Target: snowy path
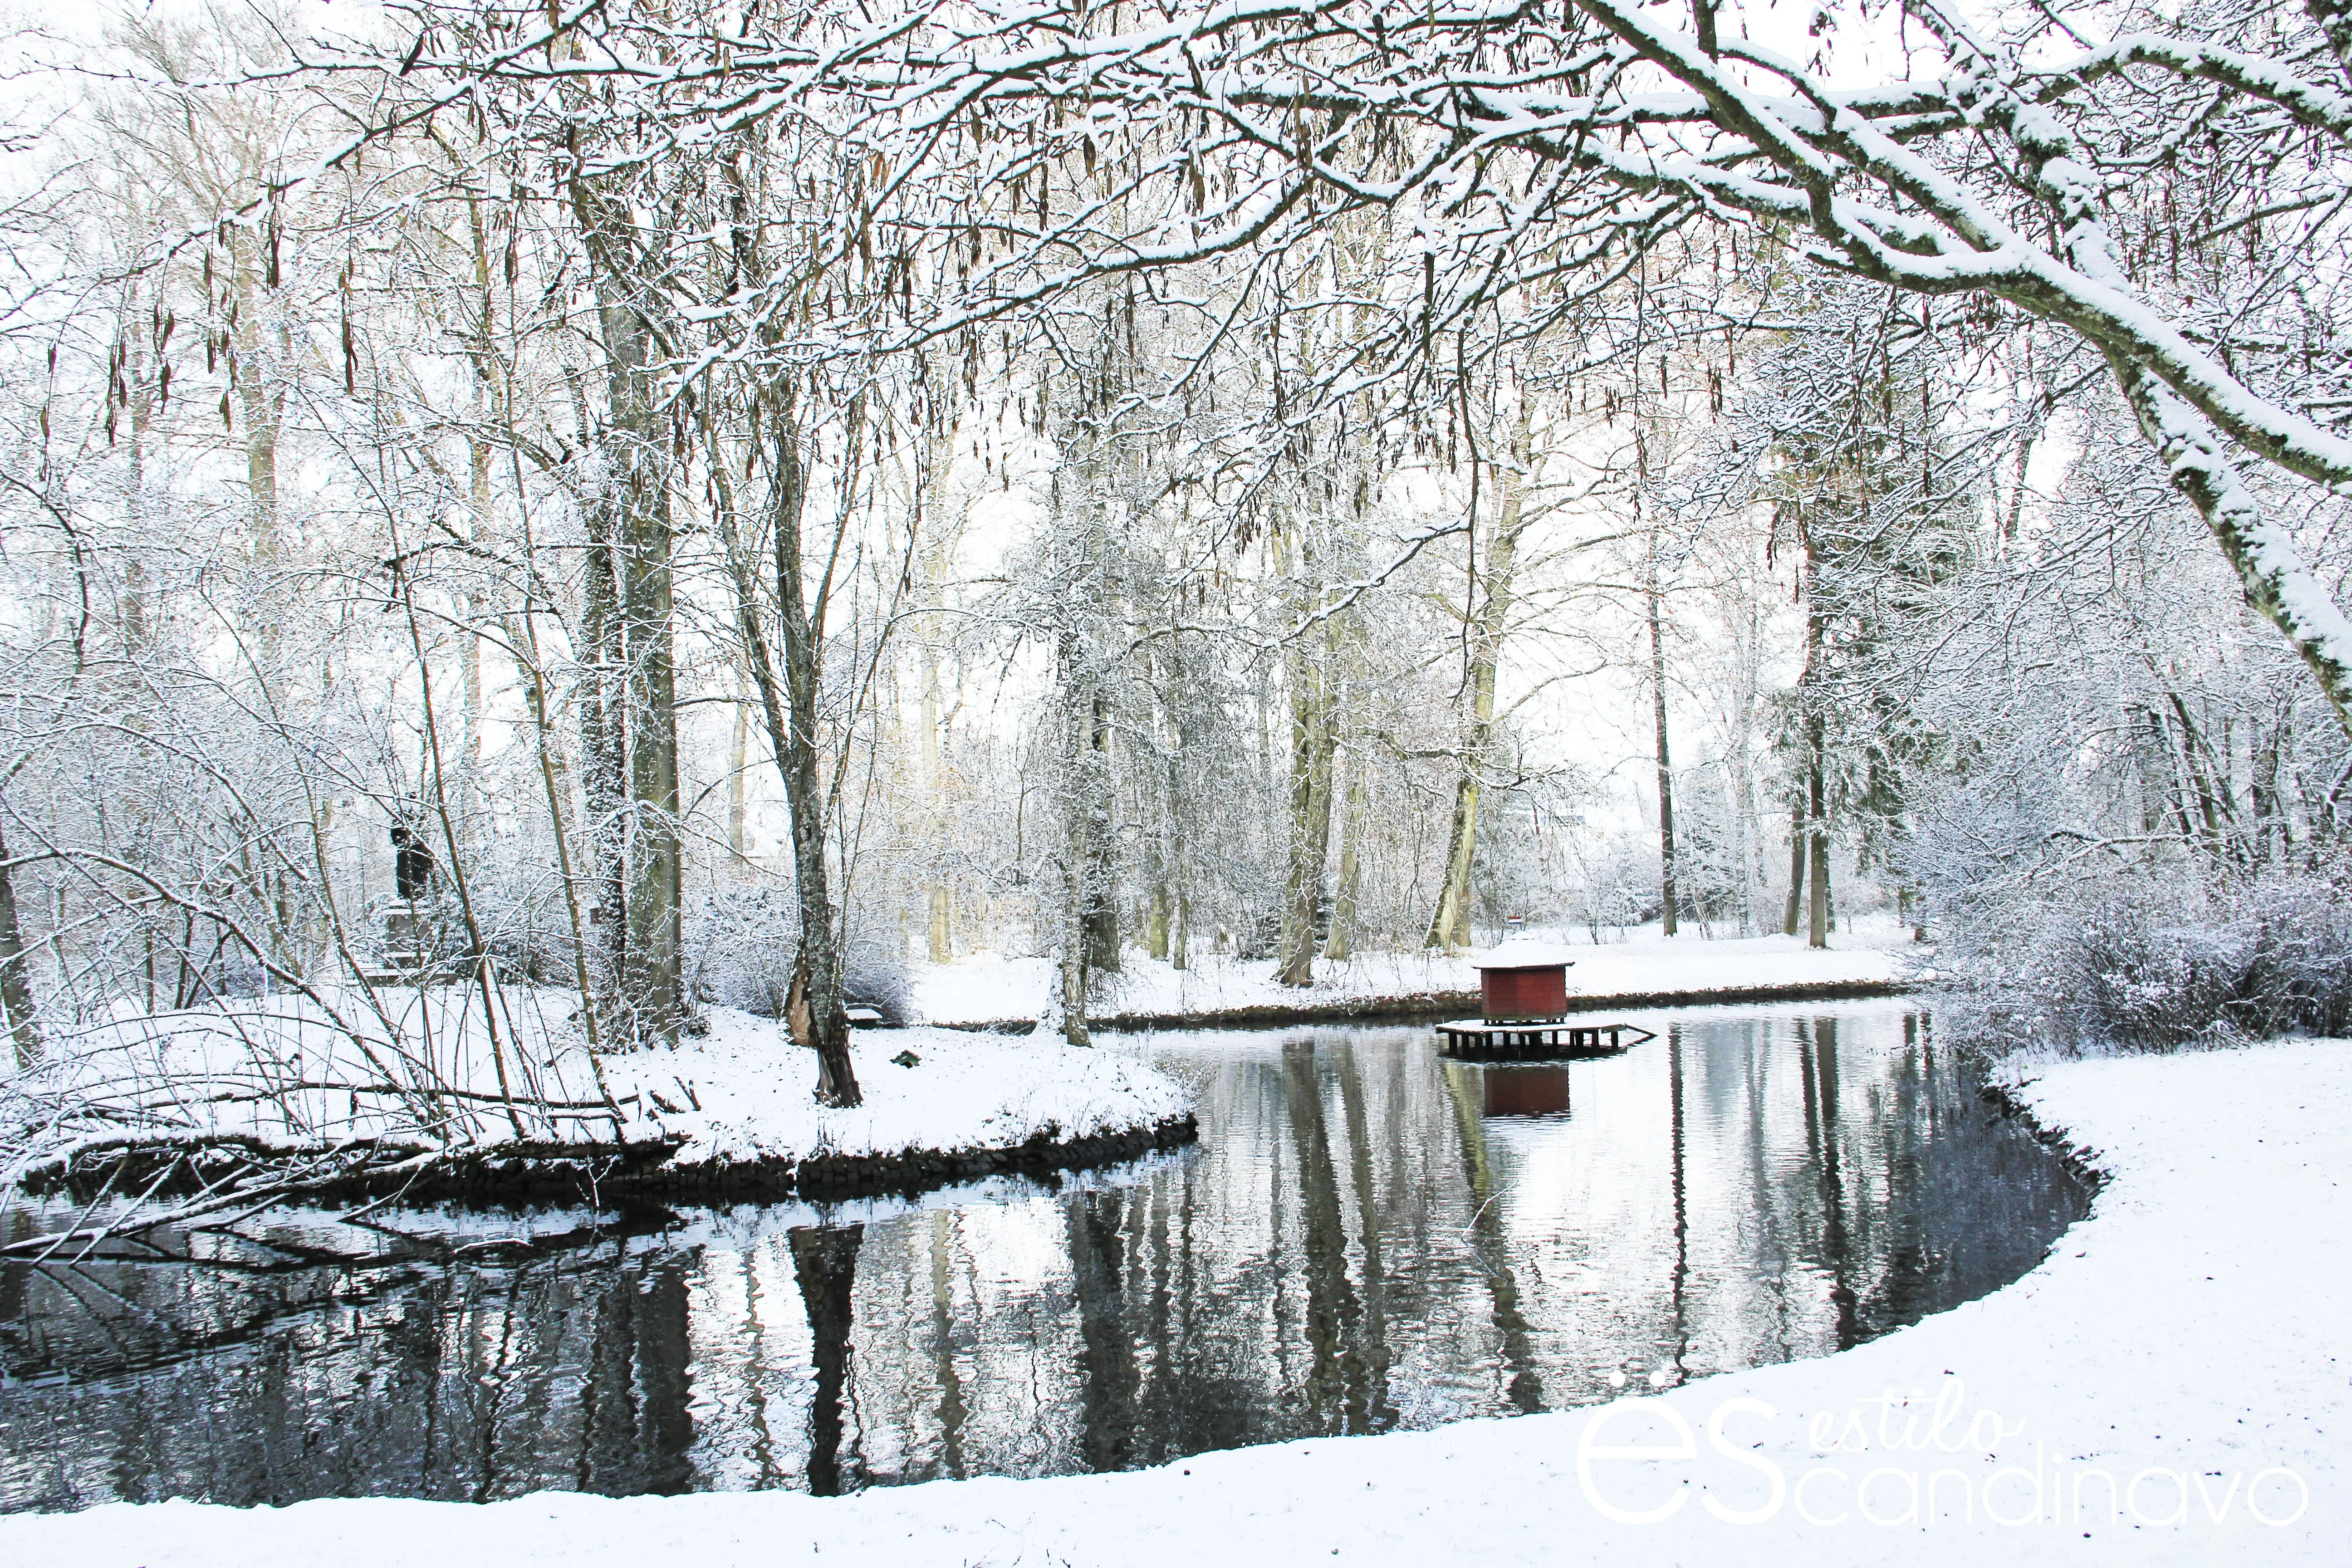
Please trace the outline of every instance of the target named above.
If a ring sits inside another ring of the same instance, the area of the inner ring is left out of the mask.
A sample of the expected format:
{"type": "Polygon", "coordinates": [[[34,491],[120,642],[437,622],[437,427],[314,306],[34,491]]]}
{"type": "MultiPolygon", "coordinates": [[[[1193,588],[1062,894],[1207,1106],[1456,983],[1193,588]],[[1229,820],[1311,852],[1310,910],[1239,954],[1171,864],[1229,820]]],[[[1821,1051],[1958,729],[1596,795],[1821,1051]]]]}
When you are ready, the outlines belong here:
{"type": "MultiPolygon", "coordinates": [[[[1654,926],[1632,930],[1626,941],[1594,944],[1572,931],[1549,935],[1570,945],[1575,961],[1567,976],[1572,995],[1635,995],[1802,984],[1874,983],[1893,980],[1908,934],[1890,926],[1843,936],[1828,950],[1810,950],[1801,939],[1776,935],[1709,941],[1690,932],[1667,941],[1654,926]]],[[[1344,962],[1318,961],[1316,986],[1299,989],[1276,984],[1273,960],[1243,961],[1213,954],[1198,955],[1186,972],[1131,952],[1120,975],[1097,977],[1094,1013],[1163,1015],[1476,989],[1479,981],[1467,957],[1413,952],[1365,953],[1344,962]]],[[[1034,1018],[1045,1005],[1051,981],[1048,959],[980,952],[949,964],[910,964],[917,1011],[929,1023],[954,1023],[1034,1018]]]]}
{"type": "Polygon", "coordinates": [[[1841,1355],[1703,1380],[1661,1399],[1695,1433],[1697,1462],[1586,1457],[1591,1486],[1580,1480],[1580,1447],[1675,1441],[1621,1405],[1417,1433],[1212,1454],[1138,1475],[931,1484],[825,1501],[780,1493],[617,1500],[551,1493],[488,1507],[403,1501],[324,1501],[250,1512],[180,1504],[0,1520],[0,1563],[108,1568],[562,1564],[573,1568],[849,1562],[892,1564],[1294,1564],[1319,1561],[1790,1564],[1896,1563],[2344,1563],[2352,1560],[2352,1315],[2343,1297],[2352,1279],[2352,1045],[2335,1042],[2053,1067],[2022,1091],[2046,1123],[2066,1126],[2115,1178],[2051,1260],[2009,1289],[1841,1355]],[[1901,1521],[1913,1485],[1938,1500],[1924,1523],[1901,1521]],[[1709,1446],[1708,1420],[1720,1411],[1738,1465],[1709,1446]],[[2114,1477],[2129,1504],[2111,1522],[2101,1473],[2114,1477]],[[1749,1525],[1718,1521],[1706,1504],[1770,1515],[1749,1525]],[[1616,1514],[1672,1505],[1662,1523],[1619,1522],[1616,1514]],[[1994,1458],[1966,1450],[1970,1429],[1990,1439],[2001,1433],[1994,1458]],[[1775,1467],[1788,1489],[1776,1510],[1763,1466],[1775,1467]],[[1715,1489],[1675,1496],[1682,1476],[1715,1489]]]}

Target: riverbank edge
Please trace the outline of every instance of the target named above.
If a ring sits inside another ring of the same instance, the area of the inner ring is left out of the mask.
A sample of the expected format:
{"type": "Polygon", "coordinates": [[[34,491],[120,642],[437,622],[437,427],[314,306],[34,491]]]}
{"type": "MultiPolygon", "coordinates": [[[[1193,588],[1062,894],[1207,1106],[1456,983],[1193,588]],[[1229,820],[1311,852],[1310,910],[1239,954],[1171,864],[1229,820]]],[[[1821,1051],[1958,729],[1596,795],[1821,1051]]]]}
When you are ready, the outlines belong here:
{"type": "MultiPolygon", "coordinates": [[[[2098,1151],[2084,1142],[2071,1128],[2057,1121],[2028,1096],[2029,1084],[2005,1080],[1996,1076],[1980,1084],[1977,1094],[2055,1156],[2086,1186],[2095,1205],[2118,1174],[2098,1151]]],[[[1994,1063],[1990,1070],[1996,1074],[2003,1070],[2003,1064],[1994,1063]]]]}
{"type": "MultiPolygon", "coordinates": [[[[286,1201],[332,1205],[390,1198],[406,1202],[485,1205],[583,1203],[593,1206],[632,1200],[722,1203],[791,1198],[819,1202],[911,1195],[958,1183],[1006,1174],[1043,1175],[1118,1163],[1197,1141],[1197,1117],[1188,1110],[1147,1123],[1070,1138],[1042,1131],[1018,1144],[859,1154],[789,1155],[739,1161],[674,1162],[675,1141],[589,1146],[500,1144],[436,1157],[422,1150],[403,1163],[303,1185],[286,1201]]],[[[205,1179],[205,1152],[253,1154],[248,1140],[223,1140],[215,1145],[140,1144],[105,1151],[111,1157],[23,1182],[21,1189],[36,1196],[61,1193],[85,1203],[108,1191],[142,1191],[158,1197],[201,1190],[205,1179]],[[180,1162],[179,1173],[165,1174],[163,1163],[180,1162]]],[[[283,1159],[299,1158],[300,1151],[269,1151],[283,1159]]]]}
{"type": "Polygon", "coordinates": [[[595,1173],[593,1157],[538,1162],[520,1172],[491,1150],[467,1159],[425,1198],[439,1202],[541,1200],[561,1196],[658,1199],[713,1203],[784,1198],[825,1201],[914,1194],[961,1182],[1004,1174],[1041,1175],[1113,1164],[1194,1142],[1198,1136],[1197,1118],[1191,1110],[1152,1122],[1074,1138],[1042,1131],[1019,1144],[875,1153],[652,1164],[612,1173],[595,1173]]]}
{"type": "MultiPolygon", "coordinates": [[[[1475,1016],[1482,1004],[1479,992],[1463,990],[1332,998],[1328,1001],[1260,1005],[1180,1013],[1128,1013],[1088,1017],[1089,1028],[1108,1033],[1139,1033],[1183,1029],[1279,1027],[1303,1025],[1412,1023],[1475,1016]]],[[[1779,984],[1568,996],[1566,1013],[1580,1014],[1612,1009],[1657,1009],[1773,1003],[1885,999],[1917,994],[1929,988],[1909,981],[1807,981],[1779,984]]],[[[966,1032],[1022,1036],[1036,1030],[1035,1018],[927,1023],[927,1026],[966,1032]]]]}

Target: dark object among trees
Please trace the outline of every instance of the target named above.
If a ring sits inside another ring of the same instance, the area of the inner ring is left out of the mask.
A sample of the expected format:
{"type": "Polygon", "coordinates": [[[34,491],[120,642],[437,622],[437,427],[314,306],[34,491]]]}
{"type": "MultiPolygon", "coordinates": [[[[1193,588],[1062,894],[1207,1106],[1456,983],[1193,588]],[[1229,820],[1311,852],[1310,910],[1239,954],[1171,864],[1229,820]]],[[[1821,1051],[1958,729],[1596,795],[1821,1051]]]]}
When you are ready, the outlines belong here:
{"type": "Polygon", "coordinates": [[[435,868],[435,858],[425,839],[405,822],[395,822],[391,828],[391,839],[394,848],[394,870],[396,893],[402,900],[414,902],[426,896],[435,868]]]}

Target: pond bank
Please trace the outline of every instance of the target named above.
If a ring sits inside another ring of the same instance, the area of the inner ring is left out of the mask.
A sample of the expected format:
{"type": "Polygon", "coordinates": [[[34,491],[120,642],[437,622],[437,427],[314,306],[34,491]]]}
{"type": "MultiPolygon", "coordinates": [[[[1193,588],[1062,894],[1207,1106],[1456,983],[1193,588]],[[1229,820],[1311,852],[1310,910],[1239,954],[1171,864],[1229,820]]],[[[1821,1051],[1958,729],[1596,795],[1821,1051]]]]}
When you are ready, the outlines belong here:
{"type": "MultiPolygon", "coordinates": [[[[1479,980],[1470,954],[1422,950],[1362,952],[1342,960],[1318,959],[1312,986],[1283,985],[1273,961],[1195,952],[1186,969],[1130,949],[1118,972],[1094,977],[1090,1022],[1108,1030],[1436,1019],[1475,1011],[1479,980]]],[[[1573,952],[1567,984],[1571,1008],[1673,1006],[1768,1001],[1845,1000],[1899,994],[1928,952],[1911,941],[1909,931],[1881,922],[1863,922],[1860,929],[1840,931],[1832,948],[1812,949],[1801,938],[1780,935],[1710,938],[1691,931],[1668,939],[1654,926],[1633,929],[1619,939],[1593,942],[1585,932],[1549,930],[1536,934],[1573,952]]],[[[1051,964],[1044,957],[980,952],[950,963],[909,965],[915,1013],[929,1024],[1017,1032],[1040,1016],[1055,989],[1051,964]]]]}
{"type": "MultiPolygon", "coordinates": [[[[1167,1029],[1251,1028],[1328,1024],[1406,1023],[1477,1016],[1482,999],[1475,989],[1328,998],[1213,1008],[1193,1012],[1118,1013],[1089,1018],[1091,1028],[1110,1033],[1139,1033],[1167,1029]]],[[[1633,1009],[1669,1009],[1744,1004],[1868,1000],[1903,996],[1922,988],[1892,979],[1803,982],[1568,996],[1566,1011],[1570,1014],[1633,1009]]],[[[1035,1018],[947,1022],[933,1026],[959,1031],[1022,1036],[1036,1031],[1035,1018]]]]}
{"type": "Polygon", "coordinates": [[[403,1043],[436,1068],[463,1121],[438,1138],[420,1137],[415,1104],[432,1096],[383,1086],[383,1047],[370,1059],[301,999],[270,999],[120,1024],[110,1037],[8,1083],[26,1107],[50,1101],[103,1106],[105,1119],[22,1162],[15,1173],[28,1191],[184,1193],[239,1168],[309,1172],[301,1194],[324,1203],[398,1194],[413,1201],[599,1201],[609,1196],[718,1202],[792,1195],[831,1198],[906,1192],[974,1176],[1098,1165],[1190,1141],[1196,1131],[1186,1090],[1132,1058],[1044,1041],[1003,1042],[932,1027],[855,1032],[850,1051],[865,1102],[848,1109],[816,1104],[814,1055],[789,1045],[776,1023],[714,1007],[706,1032],[670,1049],[607,1054],[603,1062],[604,1098],[580,1052],[535,998],[511,1008],[504,1059],[468,1036],[467,992],[444,987],[414,1001],[416,1015],[440,1014],[403,1043]],[[507,1111],[508,1061],[531,1059],[545,1110],[515,1093],[517,1114],[507,1111]]]}
{"type": "Polygon", "coordinates": [[[1723,1561],[1817,1568],[1820,1563],[2335,1563],[2344,1561],[2352,1385],[2341,1301],[2351,1279],[2352,1045],[2303,1042],[2179,1057],[2064,1063],[2010,1078],[2006,1092],[2107,1179],[2090,1219],[2068,1232],[2050,1259],[2009,1289],[1842,1353],[1699,1380],[1653,1400],[1377,1437],[1323,1439],[1201,1455],[1154,1470],[1038,1481],[982,1480],[877,1489],[840,1500],[770,1492],[615,1500],[551,1492],[488,1506],[383,1500],[309,1502],[273,1512],[171,1504],[0,1520],[0,1561],[118,1568],[263,1568],[325,1561],[367,1568],[480,1562],[708,1568],[853,1557],[898,1564],[1192,1563],[1206,1551],[1245,1564],[1339,1560],[1658,1563],[1723,1561]],[[1643,1444],[1705,1458],[1616,1458],[1597,1450],[1643,1444]]]}
{"type": "Polygon", "coordinates": [[[326,1203],[396,1194],[412,1203],[621,1202],[635,1199],[704,1204],[799,1198],[816,1202],[920,1193],[929,1188],[992,1175],[1084,1170],[1193,1142],[1199,1129],[1190,1111],[1082,1134],[1061,1135],[1051,1122],[1017,1143],[905,1148],[893,1152],[793,1153],[686,1163],[671,1158],[629,1161],[630,1148],[609,1148],[586,1154],[561,1149],[488,1150],[450,1162],[415,1181],[374,1177],[312,1194],[326,1203]]]}

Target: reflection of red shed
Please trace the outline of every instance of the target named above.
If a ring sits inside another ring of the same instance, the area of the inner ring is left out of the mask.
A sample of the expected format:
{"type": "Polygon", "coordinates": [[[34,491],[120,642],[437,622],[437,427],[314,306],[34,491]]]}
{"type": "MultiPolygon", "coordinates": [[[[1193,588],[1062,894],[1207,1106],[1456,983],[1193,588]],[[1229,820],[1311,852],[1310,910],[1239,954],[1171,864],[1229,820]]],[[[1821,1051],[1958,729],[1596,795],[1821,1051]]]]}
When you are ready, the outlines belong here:
{"type": "Polygon", "coordinates": [[[1559,1019],[1566,1014],[1565,968],[1572,962],[1562,948],[1534,942],[1507,942],[1472,963],[1481,973],[1483,1016],[1487,1022],[1559,1019]]]}
{"type": "Polygon", "coordinates": [[[1570,1109],[1570,1077],[1566,1067],[1482,1068],[1484,1112],[1490,1115],[1543,1115],[1566,1113],[1570,1109]]]}

